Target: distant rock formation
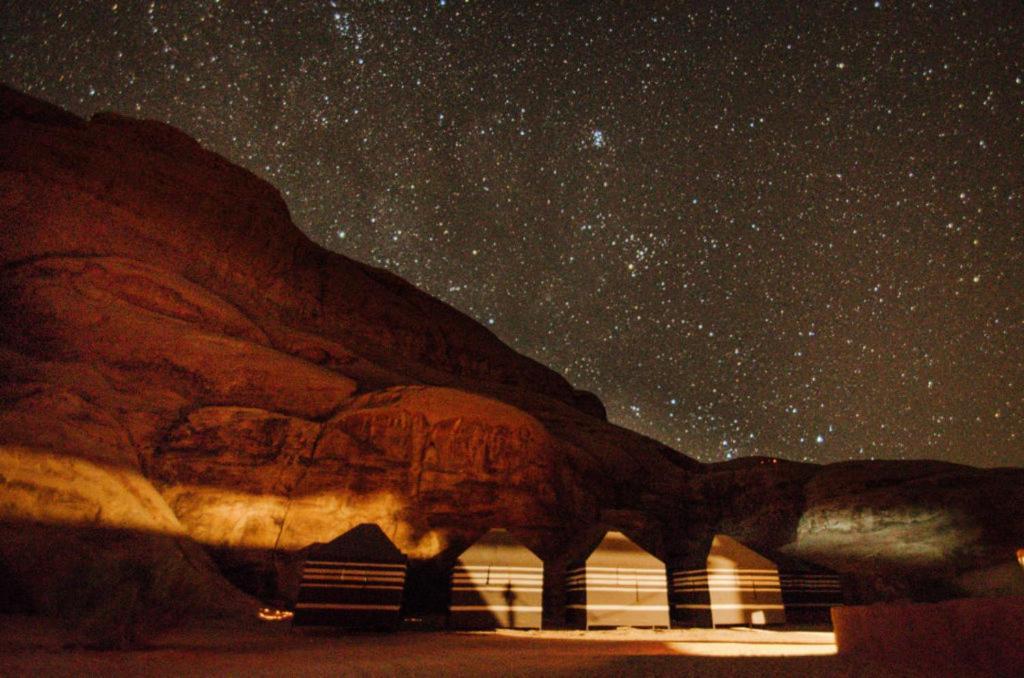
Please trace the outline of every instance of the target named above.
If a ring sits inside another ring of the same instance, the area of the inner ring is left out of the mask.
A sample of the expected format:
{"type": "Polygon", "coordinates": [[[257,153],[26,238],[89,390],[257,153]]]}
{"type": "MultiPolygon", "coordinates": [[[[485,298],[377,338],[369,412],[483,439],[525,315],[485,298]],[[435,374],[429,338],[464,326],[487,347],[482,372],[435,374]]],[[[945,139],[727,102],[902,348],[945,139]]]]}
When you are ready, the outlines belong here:
{"type": "Polygon", "coordinates": [[[600,523],[623,529],[662,558],[681,560],[721,532],[756,548],[780,550],[848,572],[858,599],[960,595],[991,590],[983,573],[1013,561],[1013,549],[1024,544],[1024,470],[983,470],[930,462],[871,462],[826,466],[755,460],[705,466],[657,442],[609,423],[598,397],[575,389],[560,375],[509,349],[484,327],[393,275],[319,248],[295,227],[277,190],[167,125],[104,113],[85,120],[8,88],[1,88],[0,108],[0,520],[22,535],[18,549],[0,548],[0,563],[28,593],[44,589],[19,562],[37,562],[52,536],[81,528],[127,531],[200,545],[232,579],[255,594],[286,598],[290,573],[279,570],[292,551],[335,537],[359,522],[376,521],[412,558],[448,557],[491,526],[514,527],[536,551],[557,565],[584,547],[589,528],[600,523]],[[258,586],[239,573],[256,571],[258,586]]]}

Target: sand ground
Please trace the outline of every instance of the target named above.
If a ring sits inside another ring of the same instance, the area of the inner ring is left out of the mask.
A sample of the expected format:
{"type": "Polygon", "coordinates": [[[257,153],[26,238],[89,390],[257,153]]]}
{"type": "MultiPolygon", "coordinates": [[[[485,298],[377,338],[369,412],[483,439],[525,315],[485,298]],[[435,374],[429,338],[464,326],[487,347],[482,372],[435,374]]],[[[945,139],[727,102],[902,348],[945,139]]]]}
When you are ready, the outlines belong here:
{"type": "Polygon", "coordinates": [[[175,630],[155,640],[149,649],[126,652],[103,652],[64,648],[60,632],[40,619],[0,616],[0,675],[46,675],[100,677],[119,676],[326,676],[339,675],[372,676],[521,675],[554,676],[903,676],[937,675],[933,671],[922,671],[909,663],[869,662],[835,654],[834,637],[828,631],[706,630],[676,630],[429,632],[406,631],[387,634],[327,634],[292,630],[289,623],[268,623],[241,629],[212,625],[175,630]]]}

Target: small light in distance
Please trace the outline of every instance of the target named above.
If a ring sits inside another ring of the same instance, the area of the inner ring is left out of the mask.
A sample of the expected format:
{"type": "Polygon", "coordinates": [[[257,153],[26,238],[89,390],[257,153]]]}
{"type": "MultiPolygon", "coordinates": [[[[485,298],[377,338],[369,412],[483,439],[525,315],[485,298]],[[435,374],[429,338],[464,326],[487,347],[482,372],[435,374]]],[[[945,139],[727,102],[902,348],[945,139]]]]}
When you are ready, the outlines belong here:
{"type": "Polygon", "coordinates": [[[259,609],[257,616],[264,621],[284,621],[289,620],[293,617],[294,613],[291,611],[265,607],[259,609]]]}

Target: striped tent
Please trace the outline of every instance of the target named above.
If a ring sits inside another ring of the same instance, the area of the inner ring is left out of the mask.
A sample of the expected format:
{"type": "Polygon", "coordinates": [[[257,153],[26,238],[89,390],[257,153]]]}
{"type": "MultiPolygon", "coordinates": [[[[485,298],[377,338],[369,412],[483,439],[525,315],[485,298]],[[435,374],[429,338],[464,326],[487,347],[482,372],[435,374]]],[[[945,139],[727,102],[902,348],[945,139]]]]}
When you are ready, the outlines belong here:
{"type": "Polygon", "coordinates": [[[788,623],[831,623],[830,608],[843,605],[844,599],[841,577],[836,573],[816,565],[777,554],[774,558],[778,566],[782,597],[786,612],[786,618],[788,623]]]}
{"type": "Polygon", "coordinates": [[[584,561],[569,569],[566,587],[567,600],[566,619],[570,625],[581,628],[631,626],[636,627],[669,627],[669,614],[666,570],[663,562],[637,545],[620,532],[612,531],[607,533],[595,550],[584,561]]]}
{"type": "Polygon", "coordinates": [[[715,535],[703,566],[676,570],[672,577],[674,619],[680,626],[755,625],[780,624],[786,623],[778,568],[774,563],[735,540],[723,535],[715,535]]]}
{"type": "Polygon", "coordinates": [[[459,557],[453,570],[449,622],[455,628],[540,628],[542,620],[543,576],[543,561],[504,529],[491,529],[459,557]]]}
{"type": "Polygon", "coordinates": [[[381,629],[394,628],[399,624],[407,559],[376,524],[361,524],[327,544],[319,544],[310,548],[303,569],[293,623],[297,626],[325,626],[358,629],[381,629]]]}

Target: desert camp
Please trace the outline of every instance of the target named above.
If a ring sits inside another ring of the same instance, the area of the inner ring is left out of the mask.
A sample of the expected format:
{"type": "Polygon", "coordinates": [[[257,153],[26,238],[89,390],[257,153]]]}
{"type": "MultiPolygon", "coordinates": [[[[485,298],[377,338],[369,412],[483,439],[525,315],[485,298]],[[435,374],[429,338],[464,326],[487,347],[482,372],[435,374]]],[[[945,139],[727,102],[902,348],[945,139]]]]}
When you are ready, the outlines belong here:
{"type": "Polygon", "coordinates": [[[1024,666],[1024,13],[1024,2],[543,1],[26,0],[0,6],[0,676],[800,676],[1012,676],[1024,666]]]}

